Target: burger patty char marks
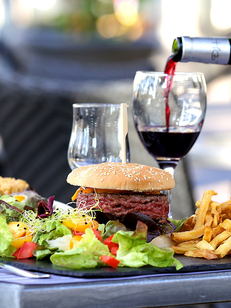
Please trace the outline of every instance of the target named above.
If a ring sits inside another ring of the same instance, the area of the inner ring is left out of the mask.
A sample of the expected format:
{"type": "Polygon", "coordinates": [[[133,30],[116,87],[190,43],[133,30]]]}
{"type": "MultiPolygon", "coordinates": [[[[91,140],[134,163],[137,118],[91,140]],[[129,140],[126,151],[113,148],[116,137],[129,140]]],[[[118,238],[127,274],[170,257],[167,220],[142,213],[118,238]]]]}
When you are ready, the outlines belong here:
{"type": "Polygon", "coordinates": [[[165,222],[168,217],[169,207],[167,196],[162,194],[153,195],[135,194],[111,194],[103,193],[95,195],[95,193],[90,193],[86,194],[82,192],[79,192],[76,203],[77,207],[81,208],[81,206],[89,209],[96,204],[96,200],[99,201],[98,206],[105,213],[109,213],[117,216],[118,217],[124,216],[128,213],[141,213],[146,215],[153,219],[158,221],[161,223],[165,222]]]}

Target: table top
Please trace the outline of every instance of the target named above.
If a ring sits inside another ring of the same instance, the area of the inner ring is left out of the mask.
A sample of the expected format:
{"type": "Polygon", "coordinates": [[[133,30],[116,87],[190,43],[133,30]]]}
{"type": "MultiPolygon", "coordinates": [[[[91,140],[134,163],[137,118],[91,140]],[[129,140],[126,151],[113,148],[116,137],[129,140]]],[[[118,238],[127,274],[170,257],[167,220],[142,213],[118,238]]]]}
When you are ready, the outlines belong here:
{"type": "Polygon", "coordinates": [[[41,279],[37,280],[33,279],[22,278],[6,272],[5,270],[0,270],[0,286],[1,308],[9,307],[9,302],[14,303],[14,307],[26,308],[49,307],[58,307],[75,308],[78,302],[78,307],[160,307],[178,305],[202,304],[214,302],[231,301],[231,270],[210,271],[187,273],[171,273],[139,276],[118,278],[96,279],[77,278],[53,275],[48,279],[41,279]]]}

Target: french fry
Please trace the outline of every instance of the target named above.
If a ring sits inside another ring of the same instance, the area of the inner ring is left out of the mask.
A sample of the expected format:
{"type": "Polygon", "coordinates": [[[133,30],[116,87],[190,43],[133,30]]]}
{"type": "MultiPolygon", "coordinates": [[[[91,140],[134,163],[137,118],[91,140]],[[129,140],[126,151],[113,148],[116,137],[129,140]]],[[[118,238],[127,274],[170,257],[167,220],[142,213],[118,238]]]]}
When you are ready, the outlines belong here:
{"type": "Polygon", "coordinates": [[[205,217],[205,226],[211,227],[213,223],[213,216],[211,212],[208,212],[205,217]]]}
{"type": "Polygon", "coordinates": [[[220,226],[226,230],[231,231],[231,220],[229,219],[225,219],[221,224],[220,222],[220,226]]]}
{"type": "Polygon", "coordinates": [[[231,199],[225,202],[221,203],[221,212],[222,214],[226,214],[227,216],[227,217],[231,219],[231,199]]]}
{"type": "Polygon", "coordinates": [[[194,240],[199,238],[204,235],[205,225],[202,225],[201,227],[195,230],[194,229],[189,231],[181,232],[172,233],[172,235],[171,237],[173,241],[178,243],[183,242],[190,240],[194,240]]]}
{"type": "Polygon", "coordinates": [[[199,208],[201,204],[202,200],[198,200],[195,205],[196,205],[197,208],[199,208]]]}
{"type": "Polygon", "coordinates": [[[213,252],[209,250],[197,250],[195,251],[189,251],[185,253],[185,256],[192,257],[200,258],[204,258],[209,260],[214,259],[218,259],[218,256],[213,252]]]}
{"type": "Polygon", "coordinates": [[[214,249],[211,244],[204,240],[200,241],[196,244],[196,247],[200,250],[208,250],[213,251],[214,249]]]}
{"type": "Polygon", "coordinates": [[[215,238],[216,236],[224,231],[225,231],[225,229],[219,225],[218,226],[212,229],[212,235],[211,239],[215,238]]]}
{"type": "Polygon", "coordinates": [[[223,231],[223,232],[217,235],[210,243],[210,244],[213,248],[214,250],[225,240],[229,237],[231,236],[231,232],[227,231],[223,231]]]}
{"type": "Polygon", "coordinates": [[[213,201],[210,202],[211,213],[213,214],[217,213],[220,214],[221,212],[221,204],[217,202],[213,201]]]}
{"type": "Polygon", "coordinates": [[[197,208],[194,215],[189,218],[182,227],[179,232],[172,233],[171,238],[176,244],[171,247],[176,254],[184,254],[185,256],[209,259],[219,259],[231,254],[231,199],[225,202],[221,203],[212,200],[212,196],[217,195],[217,193],[213,190],[208,190],[204,192],[202,199],[197,201],[196,204],[197,208]]]}
{"type": "Polygon", "coordinates": [[[210,242],[212,238],[213,230],[211,227],[206,226],[204,231],[203,240],[208,241],[206,242],[210,242]]]}
{"type": "Polygon", "coordinates": [[[217,212],[216,214],[214,214],[212,225],[213,228],[217,227],[219,222],[219,213],[217,216],[217,212]]]}
{"type": "Polygon", "coordinates": [[[180,229],[179,231],[181,232],[185,231],[189,231],[193,229],[195,225],[195,215],[193,215],[188,218],[180,229]]]}
{"type": "Polygon", "coordinates": [[[230,250],[231,244],[231,236],[221,244],[214,252],[219,258],[222,258],[228,254],[230,250]]]}
{"type": "Polygon", "coordinates": [[[171,246],[172,249],[174,250],[175,254],[185,254],[187,251],[192,250],[190,251],[194,250],[197,250],[198,248],[196,247],[197,243],[201,240],[190,240],[192,241],[188,241],[180,243],[179,244],[175,246],[171,246]]]}
{"type": "Polygon", "coordinates": [[[196,223],[194,227],[194,230],[196,230],[203,226],[205,221],[206,214],[209,208],[212,196],[217,195],[217,193],[213,190],[208,190],[204,192],[199,209],[198,214],[196,218],[196,223]]]}

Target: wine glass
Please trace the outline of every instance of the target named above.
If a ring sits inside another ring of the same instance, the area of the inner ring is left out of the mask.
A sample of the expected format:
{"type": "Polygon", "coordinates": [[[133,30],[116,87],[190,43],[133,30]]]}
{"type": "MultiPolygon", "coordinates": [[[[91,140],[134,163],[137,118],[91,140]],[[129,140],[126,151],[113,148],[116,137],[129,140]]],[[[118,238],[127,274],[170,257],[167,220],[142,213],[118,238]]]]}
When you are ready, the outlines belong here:
{"type": "MultiPolygon", "coordinates": [[[[73,169],[84,165],[97,164],[105,162],[122,162],[121,153],[122,149],[121,134],[122,121],[121,108],[121,104],[105,104],[95,103],[87,104],[83,103],[81,104],[73,104],[73,121],[71,134],[68,148],[67,157],[70,168],[73,169]]],[[[126,162],[130,162],[130,154],[128,136],[126,136],[126,162]]]]}
{"type": "MultiPolygon", "coordinates": [[[[201,131],[205,116],[206,110],[206,85],[203,73],[177,73],[173,76],[158,72],[144,72],[138,71],[135,76],[133,86],[133,116],[135,127],[142,143],[149,154],[153,156],[158,163],[159,167],[167,171],[173,176],[176,166],[185,155],[189,152],[199,135],[201,131]],[[169,84],[169,77],[173,78],[169,84]]],[[[169,201],[169,217],[171,217],[171,193],[170,189],[167,193],[169,201]]]]}

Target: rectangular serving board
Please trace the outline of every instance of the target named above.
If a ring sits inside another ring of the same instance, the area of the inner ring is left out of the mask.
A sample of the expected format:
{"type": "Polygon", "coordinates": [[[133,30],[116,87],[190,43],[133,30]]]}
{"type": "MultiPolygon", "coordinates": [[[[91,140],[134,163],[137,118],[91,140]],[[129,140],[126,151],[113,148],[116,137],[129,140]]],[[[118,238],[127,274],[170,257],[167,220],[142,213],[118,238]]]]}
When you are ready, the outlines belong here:
{"type": "Polygon", "coordinates": [[[51,263],[49,259],[43,260],[38,261],[34,259],[28,259],[20,260],[9,258],[4,258],[0,257],[0,261],[4,263],[9,264],[22,269],[52,274],[66,276],[82,278],[103,278],[124,277],[146,275],[160,274],[171,273],[181,273],[209,271],[220,270],[231,270],[231,258],[229,257],[217,260],[210,260],[180,256],[175,257],[183,264],[183,268],[177,271],[174,267],[170,267],[160,268],[148,266],[137,268],[119,267],[116,269],[105,267],[90,269],[80,269],[76,270],[70,269],[66,267],[60,267],[55,265],[51,263]]]}

